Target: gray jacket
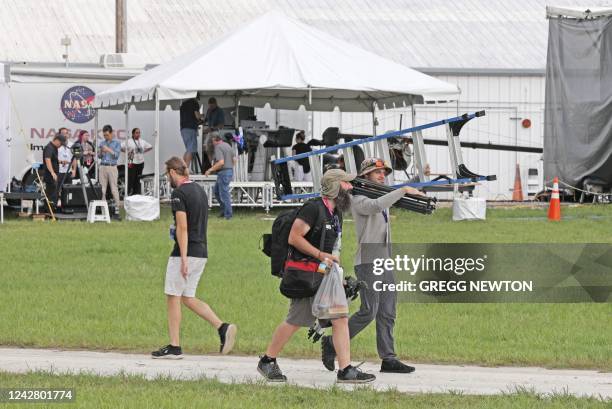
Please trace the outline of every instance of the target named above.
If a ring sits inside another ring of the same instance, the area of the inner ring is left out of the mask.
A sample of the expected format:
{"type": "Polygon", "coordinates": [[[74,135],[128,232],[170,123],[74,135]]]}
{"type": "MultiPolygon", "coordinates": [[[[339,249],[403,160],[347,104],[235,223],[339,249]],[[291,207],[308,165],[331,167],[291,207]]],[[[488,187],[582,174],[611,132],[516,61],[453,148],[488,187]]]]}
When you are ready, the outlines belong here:
{"type": "Polygon", "coordinates": [[[393,204],[404,196],[405,192],[403,189],[397,189],[376,199],[371,199],[361,195],[357,195],[352,198],[351,210],[355,225],[358,245],[354,263],[356,265],[370,263],[376,258],[388,258],[391,254],[390,229],[390,224],[386,222],[382,212],[386,210],[388,215],[388,210],[393,204]],[[362,244],[379,244],[376,246],[368,245],[366,254],[362,254],[362,244]]]}

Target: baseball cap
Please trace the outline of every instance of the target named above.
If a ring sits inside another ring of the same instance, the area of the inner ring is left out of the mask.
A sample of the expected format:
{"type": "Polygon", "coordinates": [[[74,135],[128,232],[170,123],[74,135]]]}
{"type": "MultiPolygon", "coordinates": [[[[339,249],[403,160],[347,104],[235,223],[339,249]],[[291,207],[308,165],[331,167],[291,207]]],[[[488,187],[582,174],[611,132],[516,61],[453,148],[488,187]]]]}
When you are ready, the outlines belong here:
{"type": "Polygon", "coordinates": [[[340,181],[349,182],[355,179],[356,176],[347,173],[341,169],[330,169],[323,174],[321,181],[321,193],[322,195],[333,199],[337,197],[340,189],[340,181]]]}

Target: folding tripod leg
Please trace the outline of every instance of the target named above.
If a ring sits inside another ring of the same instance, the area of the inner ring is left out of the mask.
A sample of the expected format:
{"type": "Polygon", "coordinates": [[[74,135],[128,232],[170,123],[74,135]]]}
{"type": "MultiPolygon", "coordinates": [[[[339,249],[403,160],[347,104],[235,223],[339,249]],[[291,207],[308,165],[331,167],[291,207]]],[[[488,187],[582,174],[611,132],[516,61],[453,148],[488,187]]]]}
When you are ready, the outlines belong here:
{"type": "Polygon", "coordinates": [[[44,183],[43,183],[39,174],[38,169],[35,169],[36,174],[40,185],[42,188],[43,195],[47,204],[47,206],[51,215],[53,221],[56,221],[56,219],[51,205],[45,190],[44,187],[44,183]]]}

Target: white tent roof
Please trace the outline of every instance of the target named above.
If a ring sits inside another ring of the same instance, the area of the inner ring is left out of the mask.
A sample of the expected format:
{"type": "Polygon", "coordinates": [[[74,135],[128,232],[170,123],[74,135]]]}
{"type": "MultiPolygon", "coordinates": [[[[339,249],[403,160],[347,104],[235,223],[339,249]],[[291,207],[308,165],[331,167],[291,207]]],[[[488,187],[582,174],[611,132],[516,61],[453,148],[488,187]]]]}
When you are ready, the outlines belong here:
{"type": "Polygon", "coordinates": [[[212,43],[199,48],[96,95],[95,106],[102,107],[153,100],[157,87],[160,100],[178,100],[194,97],[199,93],[206,97],[215,96],[223,106],[238,96],[242,105],[261,107],[269,102],[272,108],[296,109],[303,105],[309,110],[330,111],[337,107],[344,111],[371,111],[373,102],[377,102],[379,108],[408,105],[426,100],[454,100],[459,92],[457,86],[426,75],[345,42],[277,12],[270,12],[212,43]]]}
{"type": "Polygon", "coordinates": [[[587,8],[583,7],[570,7],[546,6],[547,18],[563,18],[561,17],[570,18],[582,19],[603,17],[607,16],[612,15],[612,7],[591,7],[587,8]]]}

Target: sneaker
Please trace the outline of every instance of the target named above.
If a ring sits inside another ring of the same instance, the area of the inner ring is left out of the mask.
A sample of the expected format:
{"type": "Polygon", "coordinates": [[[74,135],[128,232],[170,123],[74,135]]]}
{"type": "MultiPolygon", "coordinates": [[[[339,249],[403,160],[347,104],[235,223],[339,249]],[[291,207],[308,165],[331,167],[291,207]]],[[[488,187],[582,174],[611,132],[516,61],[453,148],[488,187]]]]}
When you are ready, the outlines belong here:
{"type": "Polygon", "coordinates": [[[357,367],[349,365],[344,369],[338,371],[337,376],[337,383],[348,383],[359,384],[372,382],[376,379],[375,375],[363,372],[357,367]]]}
{"type": "Polygon", "coordinates": [[[387,373],[411,373],[415,371],[414,367],[407,365],[396,359],[389,359],[387,360],[383,360],[381,366],[380,372],[387,373]]]}
{"type": "Polygon", "coordinates": [[[328,371],[334,371],[335,367],[335,361],[336,353],[333,345],[333,341],[331,336],[323,336],[321,339],[321,357],[323,364],[328,371]]]}
{"type": "Polygon", "coordinates": [[[233,348],[235,343],[237,331],[237,326],[234,324],[223,323],[218,330],[219,335],[220,339],[220,353],[225,355],[229,353],[233,348]]]}
{"type": "Polygon", "coordinates": [[[166,345],[168,346],[163,347],[158,350],[151,353],[153,359],[175,359],[175,360],[183,358],[182,350],[180,346],[166,345]]]}
{"type": "Polygon", "coordinates": [[[286,382],[287,380],[286,376],[283,375],[275,359],[268,362],[264,362],[264,357],[261,357],[257,368],[258,372],[269,382],[286,382]]]}

